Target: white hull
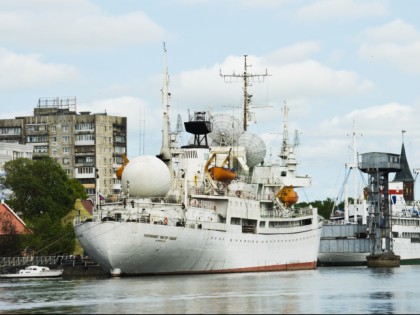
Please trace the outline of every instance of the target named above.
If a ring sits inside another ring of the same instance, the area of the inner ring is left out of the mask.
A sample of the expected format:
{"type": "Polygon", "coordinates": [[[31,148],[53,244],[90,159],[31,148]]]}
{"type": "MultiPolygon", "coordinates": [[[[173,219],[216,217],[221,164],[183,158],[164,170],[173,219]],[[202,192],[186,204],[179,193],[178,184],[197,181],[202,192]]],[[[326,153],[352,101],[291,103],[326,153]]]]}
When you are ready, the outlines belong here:
{"type": "Polygon", "coordinates": [[[0,278],[26,278],[24,279],[31,278],[55,278],[60,277],[62,276],[62,272],[54,272],[54,273],[35,275],[29,275],[11,274],[2,274],[1,273],[0,278]]]}
{"type": "Polygon", "coordinates": [[[410,241],[412,240],[405,238],[395,238],[397,239],[393,239],[393,250],[395,254],[400,256],[401,260],[401,264],[420,264],[420,243],[414,243],[410,241]]]}
{"type": "Polygon", "coordinates": [[[392,240],[392,248],[395,254],[400,256],[401,264],[420,264],[420,217],[404,216],[394,216],[392,219],[392,230],[395,235],[392,240]]]}
{"type": "Polygon", "coordinates": [[[286,231],[282,234],[269,235],[225,232],[210,230],[130,222],[86,222],[76,227],[76,233],[82,245],[88,254],[103,267],[105,271],[112,273],[116,272],[127,275],[170,274],[212,273],[234,272],[269,271],[315,269],[321,229],[312,227],[298,230],[294,233],[286,231]]]}

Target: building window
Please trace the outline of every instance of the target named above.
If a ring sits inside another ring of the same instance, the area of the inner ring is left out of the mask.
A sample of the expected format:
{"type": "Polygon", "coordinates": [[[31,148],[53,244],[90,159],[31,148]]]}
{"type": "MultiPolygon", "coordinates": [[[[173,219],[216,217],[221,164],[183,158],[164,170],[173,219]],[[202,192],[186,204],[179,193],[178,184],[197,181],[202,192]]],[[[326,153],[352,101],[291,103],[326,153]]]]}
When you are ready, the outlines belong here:
{"type": "Polygon", "coordinates": [[[48,141],[48,136],[27,136],[26,138],[26,142],[29,143],[47,143],[48,141]]]}
{"type": "Polygon", "coordinates": [[[76,141],[88,141],[95,140],[95,138],[93,134],[83,134],[81,135],[76,135],[76,141]]]}
{"type": "Polygon", "coordinates": [[[63,136],[62,138],[62,142],[67,143],[69,142],[69,136],[63,136]]]}
{"type": "Polygon", "coordinates": [[[43,124],[34,124],[36,125],[27,124],[25,127],[28,132],[43,131],[49,130],[47,128],[47,125],[43,124]]]}
{"type": "Polygon", "coordinates": [[[63,147],[63,153],[65,154],[69,154],[70,152],[70,148],[68,147],[63,147]]]}
{"type": "Polygon", "coordinates": [[[78,131],[93,131],[95,126],[95,124],[93,123],[80,123],[75,125],[75,129],[78,131]]]}
{"type": "Polygon", "coordinates": [[[78,168],[78,173],[81,174],[90,174],[94,173],[94,168],[92,167],[80,167],[82,168],[78,168]]]}
{"type": "Polygon", "coordinates": [[[114,151],[115,153],[119,153],[120,154],[125,153],[125,147],[121,147],[117,146],[118,147],[114,147],[114,151]]]}
{"type": "Polygon", "coordinates": [[[19,135],[21,134],[21,130],[20,128],[10,127],[3,127],[1,128],[0,129],[0,134],[5,135],[19,135]]]}
{"type": "Polygon", "coordinates": [[[48,153],[48,147],[46,146],[34,146],[33,152],[36,153],[48,153]]]}
{"type": "Polygon", "coordinates": [[[115,136],[115,142],[121,143],[125,143],[125,137],[121,136],[115,136]]]}

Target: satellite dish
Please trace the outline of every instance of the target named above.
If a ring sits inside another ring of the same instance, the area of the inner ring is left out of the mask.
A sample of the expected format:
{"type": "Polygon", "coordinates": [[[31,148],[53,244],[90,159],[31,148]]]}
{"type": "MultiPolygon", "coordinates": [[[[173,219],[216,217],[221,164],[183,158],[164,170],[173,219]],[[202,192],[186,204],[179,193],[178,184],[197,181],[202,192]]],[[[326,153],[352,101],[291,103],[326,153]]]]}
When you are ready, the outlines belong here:
{"type": "Polygon", "coordinates": [[[247,161],[246,163],[248,167],[252,167],[257,165],[263,161],[266,155],[266,147],[264,142],[262,138],[254,133],[245,132],[241,134],[236,143],[239,146],[244,146],[246,151],[246,157],[247,161]]]}
{"type": "Polygon", "coordinates": [[[215,114],[210,117],[210,120],[213,124],[213,131],[207,135],[208,137],[213,140],[212,144],[216,144],[222,146],[232,146],[235,140],[243,133],[243,129],[242,122],[237,118],[232,115],[223,113],[218,113],[220,114],[215,114]]]}

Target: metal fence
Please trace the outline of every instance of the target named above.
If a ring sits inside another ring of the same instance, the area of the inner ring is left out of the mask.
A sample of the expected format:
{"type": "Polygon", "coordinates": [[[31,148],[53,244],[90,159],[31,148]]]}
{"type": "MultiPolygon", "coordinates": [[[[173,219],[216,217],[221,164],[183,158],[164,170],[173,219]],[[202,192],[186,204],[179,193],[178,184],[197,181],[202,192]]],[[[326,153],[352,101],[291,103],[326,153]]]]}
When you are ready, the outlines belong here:
{"type": "Polygon", "coordinates": [[[10,267],[17,266],[41,265],[56,265],[59,260],[61,256],[28,256],[26,257],[0,257],[0,268],[10,267]]]}

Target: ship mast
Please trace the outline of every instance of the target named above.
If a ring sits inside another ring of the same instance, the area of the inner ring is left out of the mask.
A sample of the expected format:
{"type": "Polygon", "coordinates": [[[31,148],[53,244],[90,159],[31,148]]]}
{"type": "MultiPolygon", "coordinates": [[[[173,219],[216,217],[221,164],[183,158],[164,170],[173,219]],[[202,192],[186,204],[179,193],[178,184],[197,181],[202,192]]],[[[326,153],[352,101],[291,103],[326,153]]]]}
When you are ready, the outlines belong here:
{"type": "Polygon", "coordinates": [[[283,137],[281,151],[279,157],[284,160],[288,159],[290,152],[289,134],[288,129],[288,113],[289,109],[286,103],[287,102],[284,102],[283,113],[283,137]]]}
{"type": "Polygon", "coordinates": [[[230,75],[223,75],[220,70],[220,74],[226,81],[226,78],[242,78],[244,83],[243,92],[244,92],[243,101],[243,127],[244,131],[247,131],[248,122],[250,114],[250,110],[252,95],[248,93],[248,86],[250,86],[250,79],[256,78],[262,81],[264,77],[269,76],[266,69],[265,74],[252,74],[248,73],[247,69],[252,66],[247,64],[247,55],[244,55],[244,70],[243,74],[236,74],[234,73],[230,75]]]}
{"type": "MultiPolygon", "coordinates": [[[[357,155],[356,144],[356,140],[355,121],[353,121],[352,145],[353,161],[352,163],[347,163],[346,166],[351,170],[353,170],[353,202],[354,206],[356,204],[357,196],[357,178],[356,170],[358,167],[357,155]]],[[[349,207],[348,203],[347,188],[346,191],[344,209],[344,221],[346,224],[349,223],[349,207]]],[[[357,216],[357,214],[354,210],[354,214],[353,212],[354,217],[353,222],[357,222],[356,214],[357,216]]]]}
{"type": "Polygon", "coordinates": [[[163,161],[168,165],[171,159],[171,155],[169,142],[170,136],[170,127],[169,106],[170,108],[169,101],[169,95],[170,97],[169,88],[169,77],[166,56],[166,48],[165,43],[163,43],[164,55],[163,83],[162,92],[163,119],[162,141],[162,145],[159,157],[163,161]]]}

